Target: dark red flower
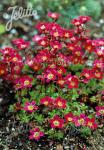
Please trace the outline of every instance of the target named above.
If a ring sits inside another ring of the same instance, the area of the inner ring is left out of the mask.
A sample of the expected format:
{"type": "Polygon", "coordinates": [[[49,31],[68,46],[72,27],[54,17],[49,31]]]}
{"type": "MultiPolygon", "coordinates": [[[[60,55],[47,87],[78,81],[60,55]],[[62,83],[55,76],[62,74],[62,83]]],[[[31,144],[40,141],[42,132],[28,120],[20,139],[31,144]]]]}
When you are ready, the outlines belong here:
{"type": "Polygon", "coordinates": [[[57,83],[61,88],[64,87],[65,83],[65,79],[63,78],[59,78],[57,81],[57,83]]]}
{"type": "Polygon", "coordinates": [[[57,68],[57,74],[59,77],[65,74],[66,73],[66,69],[62,66],[61,66],[57,68]]]}
{"type": "Polygon", "coordinates": [[[52,98],[48,96],[45,97],[40,99],[40,104],[42,104],[46,106],[51,106],[53,102],[53,98],[52,98]]]}
{"type": "Polygon", "coordinates": [[[69,113],[65,114],[64,118],[65,118],[67,122],[73,122],[74,116],[72,113],[69,113]]]}
{"type": "Polygon", "coordinates": [[[67,101],[64,99],[60,97],[57,97],[54,102],[54,106],[57,108],[64,109],[66,108],[67,101]]]}
{"type": "Polygon", "coordinates": [[[94,77],[93,74],[93,70],[88,69],[84,68],[81,74],[81,76],[82,76],[89,80],[94,77]]]}
{"type": "Polygon", "coordinates": [[[16,90],[17,89],[21,89],[28,88],[32,87],[32,84],[33,78],[32,78],[28,76],[25,75],[21,77],[16,79],[14,82],[16,90]]]}
{"type": "Polygon", "coordinates": [[[92,129],[96,129],[98,126],[99,125],[95,122],[95,118],[88,118],[88,116],[85,120],[86,122],[86,126],[92,129]]]}
{"type": "Polygon", "coordinates": [[[51,128],[60,128],[58,129],[63,128],[64,124],[64,120],[62,119],[57,115],[56,115],[51,119],[49,121],[51,125],[51,128]]]}
{"type": "Polygon", "coordinates": [[[52,41],[51,40],[50,45],[53,49],[61,49],[62,48],[62,44],[58,41],[52,41]]]}
{"type": "Polygon", "coordinates": [[[72,76],[69,74],[66,78],[66,83],[68,84],[68,88],[72,89],[73,88],[78,88],[79,81],[77,76],[72,76]]]}

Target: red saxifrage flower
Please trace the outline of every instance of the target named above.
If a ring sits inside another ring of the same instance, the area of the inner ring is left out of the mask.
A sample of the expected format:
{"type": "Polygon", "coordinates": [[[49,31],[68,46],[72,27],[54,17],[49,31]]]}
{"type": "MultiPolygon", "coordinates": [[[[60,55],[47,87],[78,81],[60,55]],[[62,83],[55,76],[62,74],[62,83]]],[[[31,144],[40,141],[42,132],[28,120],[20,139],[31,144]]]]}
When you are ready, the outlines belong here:
{"type": "Polygon", "coordinates": [[[51,106],[53,103],[53,98],[52,98],[48,96],[45,97],[40,99],[40,104],[42,104],[46,106],[51,106]]]}
{"type": "Polygon", "coordinates": [[[14,81],[15,87],[17,89],[31,88],[32,86],[32,84],[33,78],[32,78],[28,76],[24,75],[25,76],[22,76],[18,78],[14,81]]]}
{"type": "Polygon", "coordinates": [[[70,112],[66,114],[65,113],[64,117],[67,123],[70,122],[72,122],[73,124],[74,120],[74,115],[70,112]]]}
{"type": "Polygon", "coordinates": [[[32,140],[33,140],[33,139],[37,141],[42,137],[44,136],[44,132],[42,131],[37,127],[37,128],[30,130],[30,134],[29,139],[32,140]]]}
{"type": "Polygon", "coordinates": [[[96,106],[95,110],[96,108],[96,115],[99,116],[104,116],[104,106],[96,106]]]}
{"type": "Polygon", "coordinates": [[[51,119],[49,121],[52,129],[53,128],[57,128],[59,129],[63,128],[64,124],[64,120],[57,115],[56,115],[51,119]]]}
{"type": "Polygon", "coordinates": [[[57,97],[54,102],[54,106],[57,108],[61,109],[65,109],[67,104],[67,101],[64,99],[60,97],[57,97]]]}
{"type": "Polygon", "coordinates": [[[86,122],[85,126],[86,126],[92,129],[96,129],[98,126],[99,125],[95,122],[95,118],[88,118],[88,116],[85,120],[86,122]]]}
{"type": "Polygon", "coordinates": [[[32,102],[26,102],[24,108],[23,106],[23,110],[24,110],[31,113],[37,110],[38,109],[38,105],[37,107],[35,101],[30,101],[32,102]]]}

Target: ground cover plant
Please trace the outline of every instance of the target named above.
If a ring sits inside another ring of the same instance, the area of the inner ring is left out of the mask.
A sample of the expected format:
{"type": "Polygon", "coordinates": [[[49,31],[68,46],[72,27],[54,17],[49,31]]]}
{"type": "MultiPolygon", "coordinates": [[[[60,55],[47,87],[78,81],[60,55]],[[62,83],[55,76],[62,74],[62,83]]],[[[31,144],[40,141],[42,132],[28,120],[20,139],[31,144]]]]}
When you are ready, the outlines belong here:
{"type": "Polygon", "coordinates": [[[25,123],[29,125],[29,129],[28,134],[30,140],[38,141],[48,137],[49,139],[60,140],[65,136],[70,128],[74,129],[78,132],[80,132],[82,137],[90,136],[96,129],[103,126],[104,122],[104,65],[104,38],[96,39],[92,39],[90,36],[90,32],[87,28],[87,23],[91,18],[88,16],[80,16],[76,18],[71,21],[72,26],[67,29],[57,23],[58,18],[62,16],[57,13],[53,13],[49,12],[47,17],[50,17],[52,21],[50,22],[38,22],[35,27],[38,32],[30,41],[26,41],[22,38],[16,39],[11,40],[13,47],[6,47],[0,50],[0,75],[5,83],[10,87],[12,86],[14,91],[15,95],[16,102],[12,105],[10,107],[9,111],[15,112],[19,121],[25,123]],[[35,44],[37,43],[36,49],[31,49],[31,40],[33,40],[35,44]]]}

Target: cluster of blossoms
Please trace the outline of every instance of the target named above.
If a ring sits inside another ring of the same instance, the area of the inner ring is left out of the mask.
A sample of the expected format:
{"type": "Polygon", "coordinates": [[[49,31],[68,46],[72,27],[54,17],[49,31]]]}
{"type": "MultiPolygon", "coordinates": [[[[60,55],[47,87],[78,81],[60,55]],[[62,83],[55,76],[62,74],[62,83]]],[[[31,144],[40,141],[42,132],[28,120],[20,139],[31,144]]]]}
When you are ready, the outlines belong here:
{"type": "MultiPolygon", "coordinates": [[[[62,119],[59,115],[55,115],[53,118],[49,119],[50,127],[56,129],[60,129],[64,128],[67,124],[71,123],[75,125],[77,127],[86,126],[84,127],[89,127],[91,129],[96,129],[98,126],[97,121],[96,123],[95,118],[90,118],[84,114],[80,114],[79,116],[72,114],[74,113],[68,112],[70,113],[65,114],[63,118],[62,119]]],[[[51,109],[66,109],[67,107],[67,101],[64,99],[60,97],[58,97],[55,99],[52,98],[48,96],[45,97],[40,99],[40,105],[44,105],[46,107],[51,107],[51,109]]],[[[33,102],[26,102],[24,106],[24,107],[20,108],[30,113],[34,113],[37,109],[38,111],[39,106],[36,106],[36,105],[35,101],[31,101],[33,102]]],[[[38,127],[33,130],[31,130],[30,137],[32,139],[38,140],[40,137],[44,135],[42,131],[42,135],[41,132],[38,127]]],[[[96,111],[97,115],[104,115],[104,108],[103,106],[99,106],[97,108],[96,106],[97,113],[96,111]]]]}
{"type": "Polygon", "coordinates": [[[41,99],[40,100],[40,104],[42,104],[46,106],[48,106],[52,108],[54,108],[65,109],[67,105],[67,101],[64,99],[60,97],[58,97],[55,99],[52,98],[48,96],[45,97],[41,99]]]}
{"type": "Polygon", "coordinates": [[[80,114],[80,116],[76,116],[71,113],[69,113],[64,116],[65,118],[65,120],[61,118],[58,116],[57,115],[55,116],[51,119],[50,118],[51,127],[54,128],[63,128],[65,125],[65,121],[68,123],[71,122],[69,123],[74,123],[74,125],[78,127],[79,126],[86,126],[92,129],[96,129],[98,125],[97,124],[94,118],[90,118],[86,116],[84,115],[86,114],[80,114]]]}
{"type": "MultiPolygon", "coordinates": [[[[80,116],[75,116],[71,113],[69,113],[65,115],[64,118],[66,119],[62,119],[60,116],[56,115],[52,118],[49,120],[50,126],[51,128],[56,129],[61,129],[65,127],[66,124],[67,126],[67,123],[72,123],[76,126],[78,127],[79,126],[84,126],[88,127],[92,129],[96,129],[98,126],[98,124],[96,122],[94,118],[90,118],[86,116],[84,115],[86,114],[80,114],[80,116]]],[[[44,136],[44,132],[42,131],[38,128],[34,128],[33,130],[30,130],[30,139],[33,139],[38,140],[42,137],[40,136],[44,136]]]]}
{"type": "MultiPolygon", "coordinates": [[[[60,89],[61,88],[76,89],[80,87],[80,83],[87,84],[91,79],[102,80],[104,77],[104,38],[94,40],[90,38],[89,34],[85,27],[85,25],[91,18],[87,16],[81,16],[77,18],[72,20],[71,23],[75,28],[68,29],[64,28],[56,22],[61,15],[57,13],[53,13],[49,12],[48,17],[52,18],[54,22],[39,22],[36,26],[37,31],[38,29],[38,34],[34,36],[32,40],[36,44],[38,49],[37,53],[32,52],[30,49],[30,42],[20,38],[12,40],[12,44],[16,47],[15,48],[7,47],[0,49],[0,56],[1,54],[0,63],[0,77],[12,84],[15,90],[19,90],[20,92],[25,89],[31,90],[33,88],[34,90],[34,79],[36,79],[37,84],[45,85],[46,86],[52,83],[60,89]],[[77,74],[71,70],[71,65],[79,64],[83,65],[83,69],[77,74]],[[24,69],[26,67],[28,68],[28,72],[25,72],[24,69]],[[91,55],[91,58],[88,56],[91,55]]],[[[83,126],[88,127],[92,129],[96,129],[98,125],[97,124],[94,118],[90,118],[83,113],[78,116],[74,115],[71,111],[63,116],[63,118],[57,115],[50,119],[48,117],[49,123],[51,128],[56,128],[60,129],[65,127],[67,124],[72,123],[76,126],[83,126]]],[[[66,109],[68,105],[67,100],[61,97],[53,98],[48,95],[40,99],[38,107],[35,102],[36,101],[26,102],[24,106],[20,104],[17,105],[18,110],[24,110],[29,113],[34,113],[39,110],[41,105],[46,106],[51,110],[57,109],[55,110],[60,111],[63,109],[66,109]]],[[[38,140],[45,134],[40,128],[36,127],[30,131],[30,139],[38,140]]],[[[96,106],[96,116],[104,116],[104,106],[96,106]]]]}
{"type": "Polygon", "coordinates": [[[33,102],[26,102],[24,108],[23,106],[23,110],[24,110],[31,113],[38,109],[38,105],[37,107],[35,101],[31,101],[33,102]]]}
{"type": "MultiPolygon", "coordinates": [[[[85,28],[85,23],[87,23],[90,19],[90,17],[85,16],[81,16],[76,19],[73,19],[71,23],[75,26],[75,28],[69,29],[65,29],[55,22],[40,22],[36,25],[37,31],[38,29],[39,34],[33,37],[33,41],[38,44],[39,48],[38,52],[35,56],[26,54],[23,58],[21,55],[21,50],[24,51],[29,48],[30,44],[30,42],[24,40],[20,38],[21,39],[16,39],[11,42],[17,47],[15,49],[8,47],[5,48],[0,50],[0,51],[2,55],[2,59],[0,62],[0,75],[4,77],[4,79],[8,80],[12,82],[14,81],[15,88],[20,89],[29,87],[33,86],[31,84],[32,80],[28,75],[24,76],[22,72],[23,66],[28,65],[33,71],[37,72],[35,77],[42,81],[47,83],[52,82],[52,81],[58,85],[62,88],[66,86],[67,85],[69,89],[76,88],[78,88],[80,82],[87,83],[88,83],[89,80],[94,78],[98,79],[102,79],[104,75],[104,71],[103,73],[104,67],[104,39],[102,39],[92,40],[87,33],[88,32],[85,28]],[[71,74],[68,70],[72,64],[81,64],[86,65],[85,67],[80,74],[80,76],[78,76],[71,74]],[[88,55],[91,53],[94,55],[94,60],[89,61],[88,63],[89,59],[88,55]],[[40,69],[42,73],[40,75],[40,69]]],[[[60,15],[56,13],[48,13],[48,16],[56,20],[57,20],[60,15]]]]}

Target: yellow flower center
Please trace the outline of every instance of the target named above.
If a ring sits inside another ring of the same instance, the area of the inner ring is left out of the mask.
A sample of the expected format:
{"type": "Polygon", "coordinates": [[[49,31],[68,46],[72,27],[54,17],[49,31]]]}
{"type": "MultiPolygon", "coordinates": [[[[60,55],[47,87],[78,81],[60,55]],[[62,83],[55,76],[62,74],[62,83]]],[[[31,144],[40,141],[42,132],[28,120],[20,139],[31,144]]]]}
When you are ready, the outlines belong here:
{"type": "Polygon", "coordinates": [[[88,122],[88,126],[92,127],[90,126],[92,126],[92,122],[88,122]]]}
{"type": "Polygon", "coordinates": [[[96,78],[97,77],[100,77],[100,73],[95,73],[96,78]]]}
{"type": "Polygon", "coordinates": [[[33,110],[34,108],[33,104],[32,106],[31,104],[29,107],[28,105],[28,110],[33,110]]]}
{"type": "Polygon", "coordinates": [[[97,67],[101,67],[101,63],[97,63],[97,67]]]}
{"type": "Polygon", "coordinates": [[[35,132],[33,136],[35,138],[39,136],[39,132],[35,132]]]}
{"type": "Polygon", "coordinates": [[[47,58],[48,57],[44,56],[42,58],[43,61],[47,60],[47,58]]]}
{"type": "Polygon", "coordinates": [[[19,66],[15,66],[14,69],[15,70],[19,70],[19,66]]]}
{"type": "Polygon", "coordinates": [[[45,101],[44,104],[45,105],[47,106],[48,105],[48,101],[45,101]]]}
{"type": "Polygon", "coordinates": [[[72,118],[70,117],[68,117],[68,121],[72,121],[72,118]]]}
{"type": "Polygon", "coordinates": [[[62,107],[62,105],[63,105],[61,101],[59,101],[58,104],[58,106],[62,107]]]}
{"type": "Polygon", "coordinates": [[[71,46],[68,48],[71,50],[75,49],[71,46]]]}
{"type": "Polygon", "coordinates": [[[18,60],[17,57],[14,57],[13,60],[14,62],[18,60]]]}
{"type": "Polygon", "coordinates": [[[104,114],[104,110],[100,110],[98,111],[102,114],[104,114]]]}
{"type": "Polygon", "coordinates": [[[49,74],[48,74],[47,78],[50,79],[51,79],[55,76],[51,73],[49,74]]]}
{"type": "Polygon", "coordinates": [[[62,74],[62,70],[61,69],[57,71],[59,72],[57,73],[62,74]]]}
{"type": "Polygon", "coordinates": [[[54,45],[54,48],[58,48],[58,45],[54,45]]]}
{"type": "Polygon", "coordinates": [[[54,32],[54,36],[56,37],[59,36],[58,32],[54,32]]]}
{"type": "Polygon", "coordinates": [[[81,124],[85,123],[84,122],[84,119],[80,119],[77,121],[81,124]]]}
{"type": "Polygon", "coordinates": [[[91,50],[91,46],[87,46],[87,50],[91,51],[89,50],[91,50]]]}
{"type": "Polygon", "coordinates": [[[65,33],[65,37],[69,37],[69,34],[67,33],[65,33]]]}
{"type": "Polygon", "coordinates": [[[58,81],[58,83],[62,85],[64,82],[65,81],[62,80],[58,81]]]}
{"type": "Polygon", "coordinates": [[[86,75],[84,76],[89,77],[89,74],[87,73],[84,74],[86,75]]]}
{"type": "Polygon", "coordinates": [[[59,124],[59,121],[56,120],[53,122],[55,126],[59,126],[60,122],[59,124]]]}
{"type": "Polygon", "coordinates": [[[29,80],[25,80],[24,83],[25,86],[30,84],[30,81],[29,80]]]}
{"type": "Polygon", "coordinates": [[[79,56],[82,54],[80,52],[76,52],[76,55],[79,56]]]}
{"type": "Polygon", "coordinates": [[[4,74],[4,70],[2,70],[4,69],[0,70],[0,74],[4,74]]]}
{"type": "Polygon", "coordinates": [[[46,43],[47,42],[43,41],[42,40],[41,45],[45,45],[46,43]]]}
{"type": "Polygon", "coordinates": [[[43,25],[39,28],[44,29],[45,29],[45,26],[43,25]]]}
{"type": "Polygon", "coordinates": [[[70,85],[71,84],[73,86],[75,86],[75,82],[71,81],[70,85]]]}

